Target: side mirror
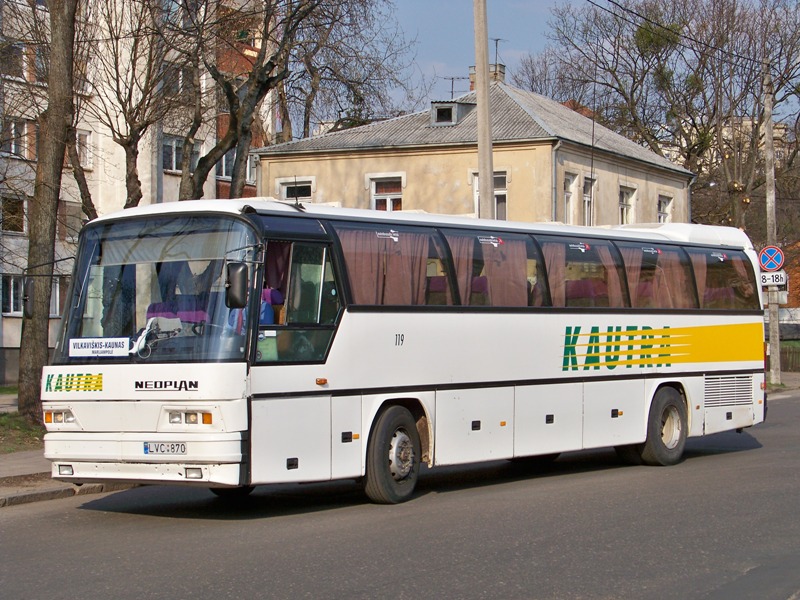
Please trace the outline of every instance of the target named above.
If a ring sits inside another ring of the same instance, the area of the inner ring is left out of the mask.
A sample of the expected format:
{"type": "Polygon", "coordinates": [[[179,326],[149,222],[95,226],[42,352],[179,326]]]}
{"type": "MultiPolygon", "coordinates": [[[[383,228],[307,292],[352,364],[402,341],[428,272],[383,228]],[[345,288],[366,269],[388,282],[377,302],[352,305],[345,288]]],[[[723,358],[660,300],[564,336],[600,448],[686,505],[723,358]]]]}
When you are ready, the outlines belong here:
{"type": "Polygon", "coordinates": [[[246,307],[247,299],[247,289],[248,281],[246,264],[239,262],[232,262],[226,264],[226,295],[225,299],[227,307],[234,309],[246,307]]]}
{"type": "Polygon", "coordinates": [[[33,315],[34,279],[33,277],[25,277],[23,285],[23,312],[24,318],[31,319],[33,315]]]}

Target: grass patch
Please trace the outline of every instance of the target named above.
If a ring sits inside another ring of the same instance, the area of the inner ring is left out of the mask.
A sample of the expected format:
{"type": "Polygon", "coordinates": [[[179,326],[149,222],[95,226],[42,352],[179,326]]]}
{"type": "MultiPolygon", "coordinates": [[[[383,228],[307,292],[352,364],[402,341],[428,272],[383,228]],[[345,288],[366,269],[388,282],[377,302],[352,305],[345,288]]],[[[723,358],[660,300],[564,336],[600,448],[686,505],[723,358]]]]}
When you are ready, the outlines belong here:
{"type": "Polygon", "coordinates": [[[5,454],[19,451],[40,449],[43,448],[43,437],[46,429],[43,426],[30,424],[24,417],[17,412],[0,413],[0,454],[5,454]]]}
{"type": "Polygon", "coordinates": [[[0,395],[4,395],[9,394],[18,395],[18,386],[14,385],[0,385],[0,395]]]}

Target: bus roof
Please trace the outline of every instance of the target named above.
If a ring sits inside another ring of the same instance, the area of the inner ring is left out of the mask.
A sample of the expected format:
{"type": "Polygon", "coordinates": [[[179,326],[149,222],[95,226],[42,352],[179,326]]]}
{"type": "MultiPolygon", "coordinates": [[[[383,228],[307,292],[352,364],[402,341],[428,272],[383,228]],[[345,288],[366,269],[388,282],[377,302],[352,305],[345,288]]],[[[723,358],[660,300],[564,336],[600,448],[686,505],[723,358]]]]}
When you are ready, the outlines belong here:
{"type": "Polygon", "coordinates": [[[327,219],[340,219],[451,226],[475,227],[498,231],[520,231],[583,236],[587,235],[619,239],[642,239],[671,241],[752,249],[752,243],[743,231],[730,227],[677,223],[663,223],[589,227],[550,222],[538,222],[534,223],[480,219],[469,217],[405,211],[379,213],[373,210],[343,208],[329,204],[301,203],[297,204],[267,197],[255,198],[196,200],[147,205],[107,214],[92,221],[96,223],[130,217],[186,213],[212,213],[238,215],[249,210],[261,214],[302,214],[306,216],[327,219]]]}

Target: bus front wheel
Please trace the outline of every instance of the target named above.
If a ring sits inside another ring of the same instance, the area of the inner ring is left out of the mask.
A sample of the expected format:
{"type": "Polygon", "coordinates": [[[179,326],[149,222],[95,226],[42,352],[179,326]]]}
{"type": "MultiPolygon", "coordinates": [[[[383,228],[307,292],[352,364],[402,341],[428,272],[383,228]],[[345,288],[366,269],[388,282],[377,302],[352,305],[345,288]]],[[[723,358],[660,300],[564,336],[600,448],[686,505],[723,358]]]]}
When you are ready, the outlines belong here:
{"type": "Polygon", "coordinates": [[[391,406],[380,414],[376,422],[368,444],[365,484],[365,493],[373,502],[381,504],[394,504],[408,500],[414,492],[418,477],[421,453],[419,437],[413,417],[406,408],[399,406],[391,406]]]}

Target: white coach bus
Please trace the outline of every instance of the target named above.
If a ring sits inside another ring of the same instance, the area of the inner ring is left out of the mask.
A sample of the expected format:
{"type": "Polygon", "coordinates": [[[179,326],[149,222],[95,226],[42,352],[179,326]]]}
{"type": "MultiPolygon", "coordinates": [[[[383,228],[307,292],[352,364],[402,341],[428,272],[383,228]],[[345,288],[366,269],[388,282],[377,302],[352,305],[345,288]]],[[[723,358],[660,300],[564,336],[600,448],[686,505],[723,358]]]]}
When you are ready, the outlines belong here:
{"type": "Polygon", "coordinates": [[[552,457],[567,451],[613,446],[626,462],[667,465],[680,461],[687,437],[748,427],[763,421],[766,412],[763,318],[756,255],[747,237],[736,229],[674,224],[603,229],[477,220],[404,213],[381,213],[252,199],[247,201],[195,201],[138,208],[96,219],[82,230],[71,290],[52,365],[43,371],[42,396],[46,426],[45,451],[56,479],[75,482],[113,481],[204,486],[221,495],[242,495],[263,484],[351,479],[362,480],[368,497],[378,503],[401,503],[413,494],[421,462],[432,466],[526,457],[552,457]]]}

